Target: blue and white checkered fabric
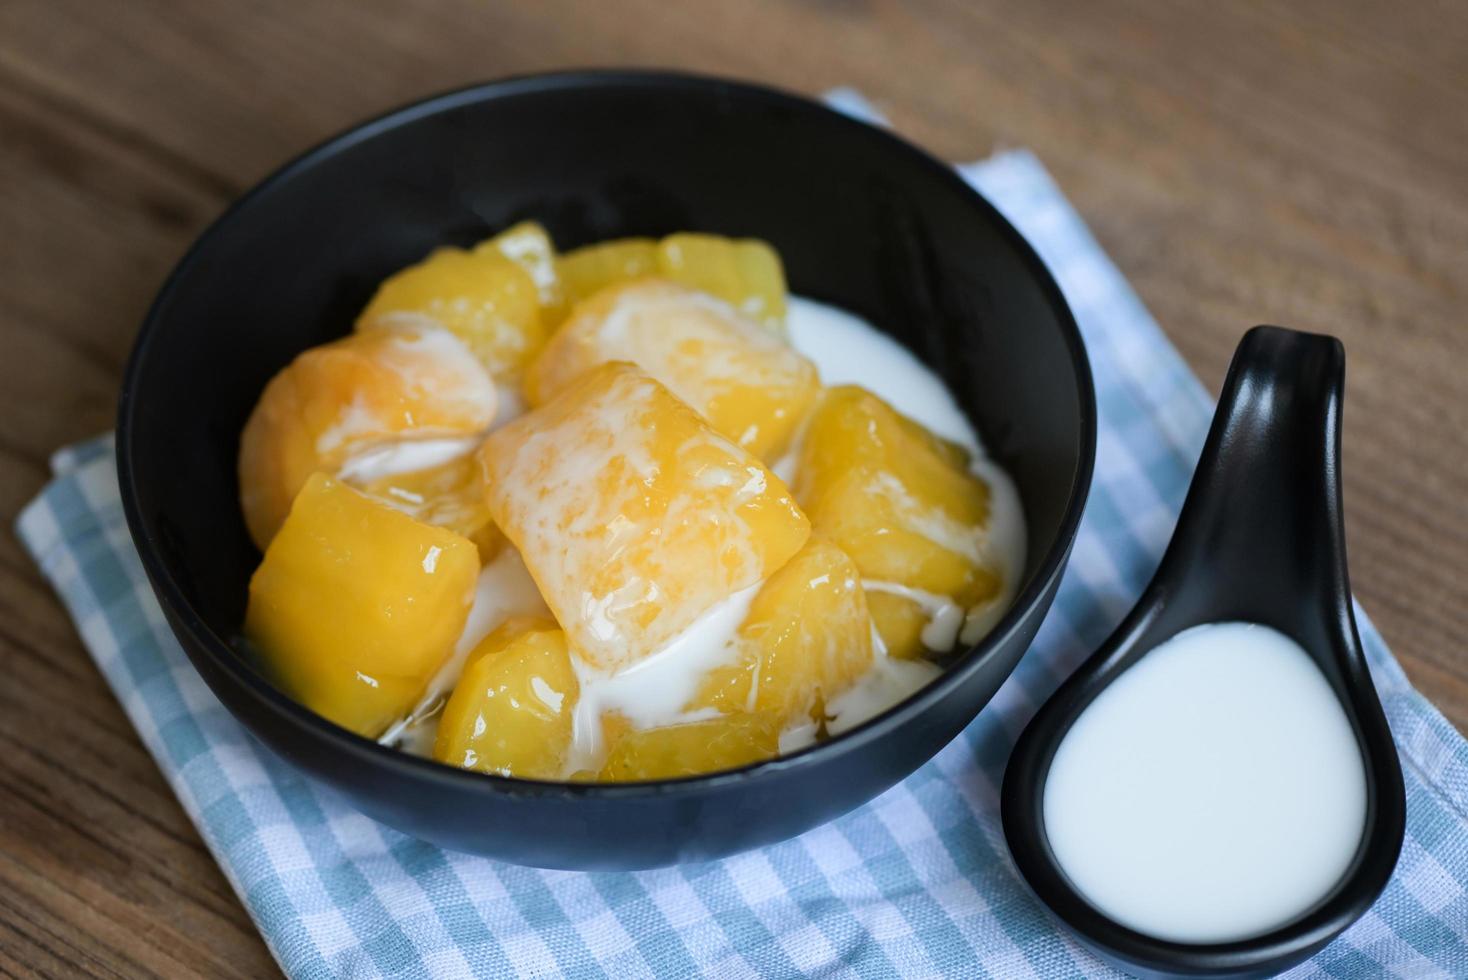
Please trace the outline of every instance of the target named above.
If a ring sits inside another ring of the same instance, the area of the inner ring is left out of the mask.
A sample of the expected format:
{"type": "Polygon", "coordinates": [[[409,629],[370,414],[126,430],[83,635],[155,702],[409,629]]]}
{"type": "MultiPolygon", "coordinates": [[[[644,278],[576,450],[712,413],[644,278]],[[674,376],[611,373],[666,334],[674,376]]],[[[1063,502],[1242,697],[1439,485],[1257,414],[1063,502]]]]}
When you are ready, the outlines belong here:
{"type": "MultiPolygon", "coordinates": [[[[789,842],[715,863],[638,873],[550,873],[442,851],[374,823],[268,754],[226,713],[193,671],[163,621],[123,524],[110,439],[63,451],[55,458],[56,479],[20,517],[19,532],[69,609],[91,653],[287,974],[295,977],[504,976],[646,977],[847,976],[1059,977],[1116,975],[1057,930],[1018,879],[1001,837],[997,791],[1011,744],[1035,708],[1116,624],[1148,579],[1170,533],[1211,415],[1210,400],[1037,161],[1021,151],[1001,155],[963,171],[1031,241],[1054,272],[1082,326],[1094,368],[1100,409],[1099,450],[1090,504],[1053,612],[1011,680],[965,732],[911,778],[861,809],[789,842]]],[[[1291,977],[1468,977],[1468,745],[1409,683],[1377,632],[1362,616],[1362,635],[1407,775],[1408,831],[1399,867],[1383,897],[1366,917],[1291,977]]]]}

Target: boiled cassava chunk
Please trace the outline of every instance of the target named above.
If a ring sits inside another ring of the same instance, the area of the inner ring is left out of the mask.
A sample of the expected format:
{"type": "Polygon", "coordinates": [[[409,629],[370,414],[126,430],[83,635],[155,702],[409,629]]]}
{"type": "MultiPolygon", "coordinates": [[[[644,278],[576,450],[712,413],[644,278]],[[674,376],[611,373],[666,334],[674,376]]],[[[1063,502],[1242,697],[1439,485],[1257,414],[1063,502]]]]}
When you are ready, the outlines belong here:
{"type": "Polygon", "coordinates": [[[469,452],[436,465],[419,469],[355,480],[348,471],[342,478],[351,485],[426,523],[447,528],[475,542],[483,562],[492,561],[505,541],[491,519],[486,501],[483,473],[473,453],[469,452]]]}
{"type": "Polygon", "coordinates": [[[630,664],[660,648],[719,601],[764,579],[800,549],[809,534],[809,523],[782,482],[752,456],[716,433],[700,416],[653,379],[627,363],[612,363],[591,371],[547,403],[490,434],[479,453],[489,485],[488,502],[493,520],[514,544],[577,653],[604,670],[630,664]]]}
{"type": "Polygon", "coordinates": [[[922,637],[924,629],[928,626],[929,618],[922,606],[910,598],[896,594],[872,590],[867,595],[868,606],[873,623],[889,656],[901,659],[914,659],[923,655],[925,648],[922,637]]]}
{"type": "Polygon", "coordinates": [[[493,631],[475,647],[440,719],[433,754],[440,761],[463,768],[509,776],[539,779],[561,778],[572,741],[572,717],[580,690],[563,633],[552,620],[513,618],[493,631]]]}
{"type": "Polygon", "coordinates": [[[348,460],[392,441],[470,437],[483,433],[494,419],[497,401],[494,383],[453,334],[430,325],[404,325],[362,331],[303,353],[269,382],[243,430],[238,464],[242,508],[251,536],[262,550],[269,543],[308,476],[319,470],[334,475],[348,460]]]}
{"type": "Polygon", "coordinates": [[[460,535],[418,521],[318,472],[306,482],[251,580],[244,632],[272,677],[291,697],[337,724],[368,737],[375,737],[412,709],[432,676],[451,654],[469,612],[480,564],[475,544],[460,535]]]}
{"type": "Polygon", "coordinates": [[[639,280],[606,288],[579,306],[531,365],[526,377],[526,396],[532,405],[541,404],[595,366],[612,361],[633,362],[702,414],[717,431],[760,458],[772,460],[786,449],[797,427],[820,390],[815,366],[790,346],[724,302],[704,293],[661,280],[639,280]]]}
{"type": "Polygon", "coordinates": [[[573,304],[589,297],[609,285],[654,276],[707,293],[726,302],[777,334],[783,334],[788,292],[779,254],[764,241],[688,232],[674,234],[661,239],[631,238],[608,241],[572,250],[560,258],[558,268],[568,301],[573,304]]]}
{"type": "Polygon", "coordinates": [[[548,328],[559,322],[564,317],[565,293],[557,268],[558,259],[554,245],[546,230],[537,222],[528,221],[517,224],[475,247],[475,252],[494,250],[517,264],[527,272],[536,287],[541,309],[541,319],[548,328]]]}
{"type": "MultiPolygon", "coordinates": [[[[963,610],[996,597],[1002,586],[998,564],[989,553],[989,493],[987,485],[965,468],[963,451],[902,416],[874,394],[852,385],[827,390],[808,422],[797,463],[796,494],[817,532],[834,542],[854,560],[864,579],[912,590],[933,605],[949,601],[963,610]]],[[[897,596],[874,603],[882,636],[897,656],[910,656],[913,599],[897,596]]]]}
{"type": "Polygon", "coordinates": [[[658,271],[657,240],[648,238],[623,238],[593,244],[574,249],[559,256],[557,267],[567,302],[573,306],[610,285],[656,275],[658,271]]]}
{"type": "Polygon", "coordinates": [[[601,781],[634,781],[679,778],[735,768],[776,756],[779,751],[780,725],[770,717],[754,714],[737,714],[693,722],[629,731],[612,743],[606,761],[597,777],[601,781]]]}
{"type": "Polygon", "coordinates": [[[713,670],[689,709],[712,707],[724,712],[756,712],[776,718],[787,725],[820,720],[824,703],[851,685],[872,664],[871,623],[859,573],[849,557],[833,544],[814,536],[797,555],[772,575],[760,589],[733,641],[737,654],[730,665],[713,670]]]}
{"type": "Polygon", "coordinates": [[[540,292],[527,268],[505,256],[491,241],[471,251],[452,247],[437,248],[422,261],[404,269],[384,280],[358,320],[359,328],[383,324],[432,322],[446,328],[461,339],[496,380],[513,382],[544,341],[545,328],[542,322],[540,292]]]}
{"type": "Polygon", "coordinates": [[[659,275],[718,297],[733,305],[746,315],[777,333],[784,333],[787,291],[782,264],[778,253],[765,242],[754,239],[731,239],[715,235],[696,233],[679,233],[663,238],[658,247],[659,275]]]}

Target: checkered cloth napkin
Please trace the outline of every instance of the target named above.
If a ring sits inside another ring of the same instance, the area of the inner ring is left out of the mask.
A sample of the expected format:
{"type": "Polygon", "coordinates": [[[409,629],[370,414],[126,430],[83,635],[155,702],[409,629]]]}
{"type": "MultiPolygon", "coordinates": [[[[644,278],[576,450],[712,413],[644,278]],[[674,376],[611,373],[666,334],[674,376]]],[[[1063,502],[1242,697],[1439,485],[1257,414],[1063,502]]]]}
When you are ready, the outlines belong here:
{"type": "MultiPolygon", "coordinates": [[[[853,976],[1055,977],[1117,975],[1061,933],[1025,889],[1004,849],[997,793],[1010,746],[1031,714],[1057,685],[1109,633],[1142,590],[1168,539],[1210,419],[1211,401],[1034,157],[1011,151],[962,171],[1027,236],[1053,271],[1081,323],[1095,373],[1101,420],[1094,486],[1069,568],[1051,614],[1014,675],[964,733],[906,781],[855,812],[790,841],[722,861],[639,873],[546,872],[440,850],[372,822],[262,749],[222,708],[191,668],[163,621],[123,524],[110,439],[61,451],[54,460],[56,478],[20,517],[18,531],[77,622],[83,640],[286,973],[294,977],[464,976],[687,977],[853,976]]],[[[1362,636],[1404,765],[1408,806],[1407,838],[1395,876],[1372,911],[1291,977],[1468,977],[1468,743],[1413,689],[1375,629],[1361,617],[1362,636]]],[[[832,100],[851,110],[846,92],[832,100]]]]}

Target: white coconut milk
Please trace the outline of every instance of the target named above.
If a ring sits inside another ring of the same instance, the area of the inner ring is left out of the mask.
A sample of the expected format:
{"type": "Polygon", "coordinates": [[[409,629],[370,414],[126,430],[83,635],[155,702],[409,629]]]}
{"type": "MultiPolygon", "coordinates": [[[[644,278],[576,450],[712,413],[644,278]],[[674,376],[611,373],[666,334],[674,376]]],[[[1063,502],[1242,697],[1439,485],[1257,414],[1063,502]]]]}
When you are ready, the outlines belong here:
{"type": "Polygon", "coordinates": [[[1365,822],[1366,794],[1364,765],[1357,740],[1340,703],[1317,665],[1293,639],[1265,626],[1235,622],[1201,626],[1181,633],[1146,654],[1110,684],[1079,716],[1057,750],[1044,788],[1043,819],[1050,846],[1071,884],[1101,912],[1130,928],[1162,939],[1186,943],[1220,943],[1261,935],[1306,913],[1342,879],[1359,846],[1365,822]]]}

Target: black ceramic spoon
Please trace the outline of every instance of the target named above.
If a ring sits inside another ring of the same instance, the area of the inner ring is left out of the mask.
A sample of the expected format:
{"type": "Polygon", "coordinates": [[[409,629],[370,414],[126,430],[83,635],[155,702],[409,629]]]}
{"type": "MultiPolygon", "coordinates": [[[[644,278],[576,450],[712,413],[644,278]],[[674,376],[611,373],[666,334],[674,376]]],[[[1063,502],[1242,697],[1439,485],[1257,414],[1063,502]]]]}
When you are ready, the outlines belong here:
{"type": "Polygon", "coordinates": [[[1002,815],[1009,851],[1034,893],[1085,945],[1121,969],[1147,976],[1251,977],[1274,974],[1310,956],[1362,915],[1382,891],[1397,860],[1404,834],[1404,792],[1398,758],[1360,647],[1349,591],[1341,503],[1339,456],[1344,350],[1335,338],[1262,325],[1247,332],[1234,355],[1216,413],[1172,540],[1151,583],[1115,633],[1051,697],[1024,731],[1009,760],[1002,791],[1002,815]],[[1363,840],[1341,883],[1303,916],[1257,938],[1218,944],[1189,944],[1160,940],[1120,925],[1089,904],[1070,884],[1056,860],[1046,837],[1043,809],[1044,786],[1056,749],[1074,721],[1105,687],[1155,647],[1191,626],[1228,621],[1258,622],[1292,637],[1315,660],[1345,709],[1365,762],[1367,805],[1363,840]]]}

